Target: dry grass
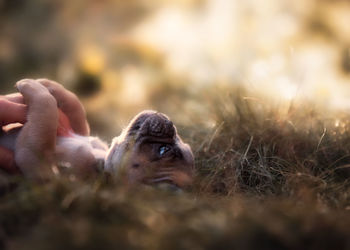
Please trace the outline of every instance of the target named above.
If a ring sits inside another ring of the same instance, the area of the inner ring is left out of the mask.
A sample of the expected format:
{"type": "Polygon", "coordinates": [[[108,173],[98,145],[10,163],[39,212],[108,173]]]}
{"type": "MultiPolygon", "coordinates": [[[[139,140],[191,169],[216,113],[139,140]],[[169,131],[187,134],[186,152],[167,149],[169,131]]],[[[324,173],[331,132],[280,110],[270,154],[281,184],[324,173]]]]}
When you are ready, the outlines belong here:
{"type": "Polygon", "coordinates": [[[0,199],[0,237],[3,247],[10,249],[350,249],[349,185],[350,147],[349,120],[346,115],[322,112],[308,104],[293,104],[276,107],[263,102],[261,98],[253,98],[243,89],[224,89],[219,90],[207,89],[194,94],[185,93],[195,103],[201,103],[203,109],[180,108],[184,113],[178,114],[171,110],[171,105],[162,108],[163,98],[177,103],[177,99],[164,95],[155,101],[154,107],[171,113],[178,121],[180,133],[193,147],[196,158],[197,177],[193,190],[185,194],[175,194],[160,190],[138,188],[129,190],[118,180],[107,180],[105,175],[90,181],[73,181],[66,175],[41,186],[15,179],[0,199]],[[182,117],[191,117],[191,124],[187,119],[182,117]]]}

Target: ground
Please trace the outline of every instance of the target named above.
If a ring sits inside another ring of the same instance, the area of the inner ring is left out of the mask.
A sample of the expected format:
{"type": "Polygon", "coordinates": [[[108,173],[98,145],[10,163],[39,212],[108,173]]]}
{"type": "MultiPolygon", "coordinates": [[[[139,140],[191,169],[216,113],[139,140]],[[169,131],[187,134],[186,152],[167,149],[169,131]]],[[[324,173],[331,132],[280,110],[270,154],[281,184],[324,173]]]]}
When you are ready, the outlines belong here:
{"type": "Polygon", "coordinates": [[[191,123],[186,118],[177,119],[178,129],[184,140],[191,144],[196,158],[196,180],[192,189],[180,194],[151,188],[128,188],[121,179],[103,175],[90,180],[78,180],[69,174],[43,184],[32,183],[17,177],[10,180],[2,190],[0,206],[1,244],[8,249],[350,249],[349,182],[349,156],[350,150],[349,119],[346,114],[312,108],[310,103],[292,103],[275,106],[268,105],[257,97],[252,97],[242,88],[218,88],[205,92],[197,93],[193,100],[205,99],[206,112],[191,114],[191,110],[179,109],[183,112],[177,116],[191,116],[191,123]]]}

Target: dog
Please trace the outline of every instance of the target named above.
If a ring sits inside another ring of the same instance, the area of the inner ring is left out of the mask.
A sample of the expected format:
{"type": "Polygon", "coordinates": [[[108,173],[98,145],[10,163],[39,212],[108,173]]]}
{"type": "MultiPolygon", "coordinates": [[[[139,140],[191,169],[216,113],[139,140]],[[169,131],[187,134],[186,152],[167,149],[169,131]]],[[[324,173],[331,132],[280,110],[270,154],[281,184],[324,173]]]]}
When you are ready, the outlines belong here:
{"type": "Polygon", "coordinates": [[[189,145],[184,143],[178,134],[175,126],[166,115],[152,110],[143,111],[134,117],[118,137],[114,138],[110,147],[98,138],[89,136],[89,127],[85,117],[85,111],[78,99],[74,94],[65,89],[58,83],[45,79],[37,80],[25,79],[16,83],[16,87],[23,98],[23,103],[27,105],[27,122],[20,127],[2,133],[0,137],[0,146],[13,150],[15,157],[15,161],[21,172],[30,179],[42,180],[54,175],[51,166],[63,166],[71,168],[79,175],[88,175],[97,170],[99,165],[106,172],[114,174],[124,174],[129,184],[138,184],[155,185],[164,183],[180,189],[190,186],[193,180],[194,168],[194,157],[189,145]]]}

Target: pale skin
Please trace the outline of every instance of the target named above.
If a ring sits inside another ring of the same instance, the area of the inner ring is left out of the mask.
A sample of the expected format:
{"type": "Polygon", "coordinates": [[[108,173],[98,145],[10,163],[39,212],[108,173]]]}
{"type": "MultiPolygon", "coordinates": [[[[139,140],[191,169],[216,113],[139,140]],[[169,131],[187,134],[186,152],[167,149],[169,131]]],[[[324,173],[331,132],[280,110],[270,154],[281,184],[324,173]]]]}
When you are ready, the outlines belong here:
{"type": "MultiPolygon", "coordinates": [[[[26,121],[27,106],[23,104],[23,97],[19,94],[12,94],[10,95],[0,96],[0,123],[1,127],[5,126],[9,124],[18,123],[25,123],[26,121]]],[[[14,153],[10,150],[0,146],[0,167],[9,173],[17,173],[18,169],[16,166],[14,158],[14,153]]]]}
{"type": "Polygon", "coordinates": [[[37,164],[38,159],[33,159],[35,152],[39,152],[44,155],[38,157],[44,159],[39,162],[46,164],[52,161],[52,153],[56,139],[55,131],[57,130],[57,106],[63,112],[68,119],[72,130],[76,135],[89,136],[89,126],[86,118],[84,109],[76,95],[65,89],[59,83],[45,79],[32,80],[31,79],[19,81],[16,86],[20,92],[0,97],[0,119],[3,129],[6,130],[6,125],[18,122],[22,124],[26,123],[21,134],[17,139],[16,162],[14,152],[4,147],[0,147],[0,166],[8,172],[12,173],[19,172],[16,163],[21,164],[23,158],[29,164],[37,164]],[[29,157],[20,157],[30,149],[29,157]],[[29,143],[31,147],[26,147],[29,143]]]}
{"type": "MultiPolygon", "coordinates": [[[[100,161],[104,162],[104,170],[110,172],[118,172],[123,168],[129,183],[136,183],[151,184],[166,182],[181,188],[190,185],[192,181],[194,160],[190,147],[183,143],[171,121],[163,114],[153,111],[146,111],[142,112],[134,118],[120,136],[114,139],[110,148],[97,138],[89,136],[90,131],[84,109],[76,95],[63,88],[61,84],[45,79],[34,80],[26,79],[15,83],[20,94],[8,96],[6,100],[10,100],[17,105],[14,111],[21,119],[15,116],[16,119],[12,118],[6,124],[18,121],[25,124],[16,134],[14,153],[15,157],[15,163],[24,175],[32,179],[41,180],[49,178],[53,174],[50,165],[63,163],[70,166],[80,176],[90,175],[96,171],[96,167],[100,161]],[[27,114],[23,120],[23,113],[27,114]]],[[[8,142],[12,137],[6,134],[7,138],[0,138],[0,142],[8,142]]],[[[6,166],[0,162],[0,166],[6,166]]]]}

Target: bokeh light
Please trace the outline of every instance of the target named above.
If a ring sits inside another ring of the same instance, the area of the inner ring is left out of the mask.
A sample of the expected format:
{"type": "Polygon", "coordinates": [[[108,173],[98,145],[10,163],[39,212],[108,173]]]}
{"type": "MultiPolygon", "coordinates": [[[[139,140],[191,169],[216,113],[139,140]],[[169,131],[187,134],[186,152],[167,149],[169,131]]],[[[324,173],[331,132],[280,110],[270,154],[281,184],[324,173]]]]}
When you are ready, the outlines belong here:
{"type": "Polygon", "coordinates": [[[40,0],[33,2],[21,0],[0,0],[0,78],[2,91],[11,92],[14,81],[27,77],[45,77],[55,79],[80,95],[93,119],[92,126],[107,136],[117,132],[135,112],[148,108],[156,108],[176,116],[172,105],[177,105],[174,95],[185,92],[186,98],[178,97],[183,108],[196,109],[199,114],[201,105],[189,97],[201,89],[216,86],[242,85],[251,93],[271,102],[281,105],[299,100],[306,100],[324,108],[346,110],[350,109],[350,1],[285,0],[249,1],[216,0],[148,1],[138,0],[126,1],[116,0],[96,1],[40,0]],[[108,127],[113,120],[113,128],[108,127]]]}

